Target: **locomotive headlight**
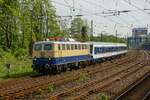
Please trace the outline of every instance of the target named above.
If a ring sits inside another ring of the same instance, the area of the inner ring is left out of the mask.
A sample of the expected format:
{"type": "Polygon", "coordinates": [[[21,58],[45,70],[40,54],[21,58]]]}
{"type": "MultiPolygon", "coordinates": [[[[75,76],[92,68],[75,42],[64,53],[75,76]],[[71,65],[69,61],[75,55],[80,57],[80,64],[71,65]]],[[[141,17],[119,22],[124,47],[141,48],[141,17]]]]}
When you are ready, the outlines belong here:
{"type": "Polygon", "coordinates": [[[37,59],[35,56],[33,60],[36,61],[37,59]]]}

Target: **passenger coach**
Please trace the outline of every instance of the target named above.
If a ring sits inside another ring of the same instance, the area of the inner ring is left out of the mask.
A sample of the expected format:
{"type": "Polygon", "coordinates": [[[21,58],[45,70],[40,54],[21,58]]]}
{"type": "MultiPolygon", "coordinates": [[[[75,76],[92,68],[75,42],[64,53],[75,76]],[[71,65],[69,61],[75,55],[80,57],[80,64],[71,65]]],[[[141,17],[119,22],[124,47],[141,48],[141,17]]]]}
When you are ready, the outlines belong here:
{"type": "Polygon", "coordinates": [[[99,42],[92,42],[90,43],[91,45],[91,51],[92,57],[94,60],[98,59],[102,59],[112,57],[119,55],[124,54],[127,52],[127,45],[122,43],[113,43],[99,42]]]}

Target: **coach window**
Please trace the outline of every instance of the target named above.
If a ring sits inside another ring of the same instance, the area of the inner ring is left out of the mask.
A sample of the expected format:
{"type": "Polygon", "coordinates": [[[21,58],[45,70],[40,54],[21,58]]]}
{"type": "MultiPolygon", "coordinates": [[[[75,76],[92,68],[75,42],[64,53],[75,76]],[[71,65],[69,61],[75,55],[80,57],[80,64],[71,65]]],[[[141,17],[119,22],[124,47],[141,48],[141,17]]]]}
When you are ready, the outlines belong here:
{"type": "Polygon", "coordinates": [[[108,52],[110,52],[110,47],[108,47],[108,52]]]}
{"type": "Polygon", "coordinates": [[[104,49],[104,53],[106,53],[106,47],[102,48],[104,49]]]}
{"type": "Polygon", "coordinates": [[[128,49],[126,48],[128,47],[124,47],[124,50],[128,49]]]}
{"type": "Polygon", "coordinates": [[[102,47],[100,47],[100,53],[102,53],[102,47]]]}
{"type": "Polygon", "coordinates": [[[113,52],[115,51],[115,47],[112,47],[113,49],[112,48],[113,52]]]}

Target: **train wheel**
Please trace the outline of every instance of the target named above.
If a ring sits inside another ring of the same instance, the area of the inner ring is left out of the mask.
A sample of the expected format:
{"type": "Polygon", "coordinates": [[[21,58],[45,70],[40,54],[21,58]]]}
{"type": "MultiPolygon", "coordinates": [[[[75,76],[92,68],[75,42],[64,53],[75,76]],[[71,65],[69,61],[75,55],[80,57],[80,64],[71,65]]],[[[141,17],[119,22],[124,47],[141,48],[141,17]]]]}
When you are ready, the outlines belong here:
{"type": "Polygon", "coordinates": [[[65,65],[62,65],[62,70],[64,73],[67,69],[67,64],[63,64],[65,65]]]}
{"type": "Polygon", "coordinates": [[[81,68],[85,68],[86,66],[85,62],[82,62],[81,68]]]}
{"type": "Polygon", "coordinates": [[[52,74],[57,74],[57,66],[54,65],[52,68],[52,74]]]}
{"type": "Polygon", "coordinates": [[[58,65],[57,68],[57,72],[59,75],[62,71],[62,66],[58,65]]]}
{"type": "Polygon", "coordinates": [[[77,61],[74,65],[74,69],[76,70],[79,69],[79,63],[77,61]]]}
{"type": "Polygon", "coordinates": [[[44,67],[44,71],[46,74],[50,74],[51,73],[51,69],[49,64],[46,64],[44,67]]]}

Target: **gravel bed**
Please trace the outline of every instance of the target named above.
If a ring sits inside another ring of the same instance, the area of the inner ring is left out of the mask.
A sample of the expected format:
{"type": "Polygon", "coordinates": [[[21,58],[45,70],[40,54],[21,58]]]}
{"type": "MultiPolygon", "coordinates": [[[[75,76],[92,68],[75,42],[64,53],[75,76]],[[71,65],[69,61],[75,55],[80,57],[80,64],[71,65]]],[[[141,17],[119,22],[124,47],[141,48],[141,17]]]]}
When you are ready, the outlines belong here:
{"type": "MultiPolygon", "coordinates": [[[[35,99],[42,99],[48,95],[53,95],[59,93],[61,91],[68,90],[66,89],[72,88],[76,86],[78,86],[87,82],[88,82],[98,79],[104,79],[102,78],[107,77],[114,73],[121,71],[121,70],[126,68],[128,66],[126,65],[127,66],[120,65],[116,65],[119,67],[115,67],[112,69],[101,72],[90,76],[87,76],[87,79],[80,82],[75,81],[77,80],[69,82],[61,85],[57,87],[55,87],[55,91],[51,93],[48,93],[47,89],[46,91],[45,89],[42,93],[42,96],[40,95],[37,96],[35,93],[28,95],[26,99],[25,97],[26,100],[28,99],[29,100],[34,98],[35,99]]],[[[104,67],[99,66],[100,69],[101,67],[101,69],[104,67]]],[[[94,71],[97,67],[94,67],[96,68],[93,68],[94,71]]],[[[89,74],[88,73],[88,72],[85,71],[85,73],[89,74]]]]}
{"type": "Polygon", "coordinates": [[[98,94],[104,94],[110,99],[114,98],[117,94],[121,92],[129,86],[134,82],[140,78],[145,75],[145,73],[149,72],[150,70],[150,66],[146,66],[142,68],[142,69],[131,75],[130,76],[123,79],[121,79],[118,81],[114,83],[112,84],[114,85],[109,86],[106,88],[102,89],[102,91],[98,92],[100,93],[94,94],[92,95],[87,98],[89,100],[95,100],[95,98],[96,98],[98,94]]]}

